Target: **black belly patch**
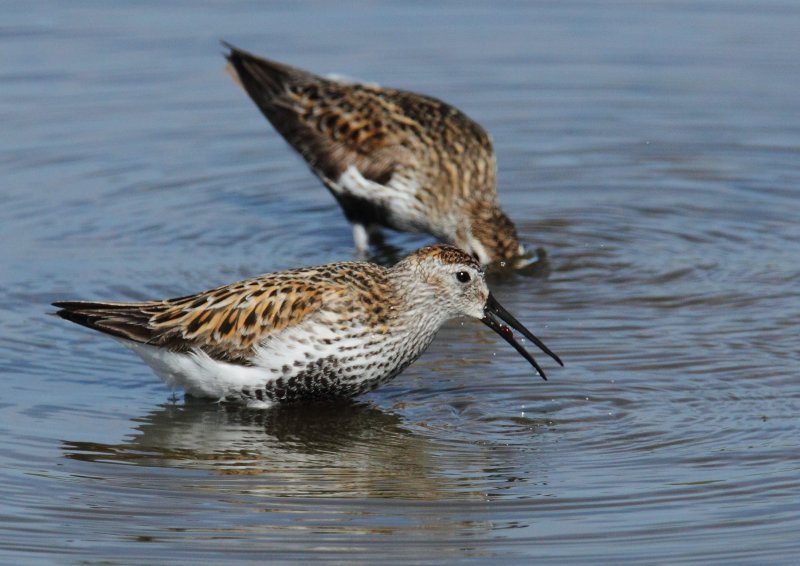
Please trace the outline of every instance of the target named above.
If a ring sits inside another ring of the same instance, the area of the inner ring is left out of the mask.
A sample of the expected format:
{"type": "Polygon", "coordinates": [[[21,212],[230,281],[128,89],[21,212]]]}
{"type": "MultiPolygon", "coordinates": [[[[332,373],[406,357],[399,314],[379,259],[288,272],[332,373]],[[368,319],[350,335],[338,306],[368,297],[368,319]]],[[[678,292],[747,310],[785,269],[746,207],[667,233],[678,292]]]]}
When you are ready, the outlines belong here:
{"type": "Polygon", "coordinates": [[[363,198],[347,194],[341,194],[331,191],[342,209],[349,222],[365,225],[378,225],[393,228],[389,220],[390,217],[389,212],[385,207],[363,198]]]}
{"type": "Polygon", "coordinates": [[[226,401],[243,401],[247,400],[270,401],[284,403],[319,400],[329,400],[353,397],[369,391],[378,385],[382,380],[377,379],[367,380],[352,379],[352,372],[346,371],[340,360],[332,356],[310,362],[301,372],[289,377],[281,377],[265,382],[264,388],[247,388],[235,393],[226,396],[226,401]]]}

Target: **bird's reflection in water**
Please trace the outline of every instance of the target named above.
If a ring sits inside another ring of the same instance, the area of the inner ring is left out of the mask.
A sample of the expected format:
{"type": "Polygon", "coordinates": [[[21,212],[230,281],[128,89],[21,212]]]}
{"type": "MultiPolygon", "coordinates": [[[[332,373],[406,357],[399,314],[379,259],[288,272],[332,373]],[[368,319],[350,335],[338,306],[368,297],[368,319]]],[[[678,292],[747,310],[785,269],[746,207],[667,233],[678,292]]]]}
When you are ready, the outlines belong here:
{"type": "Polygon", "coordinates": [[[348,402],[295,405],[264,410],[253,410],[189,400],[182,404],[168,404],[136,420],[136,429],[129,441],[118,444],[102,444],[79,441],[63,441],[63,449],[67,458],[94,463],[123,463],[141,466],[210,470],[243,483],[237,485],[248,492],[272,496],[308,496],[397,497],[419,499],[442,499],[452,489],[446,476],[437,472],[431,455],[436,452],[431,439],[404,429],[400,417],[363,402],[348,402]]]}

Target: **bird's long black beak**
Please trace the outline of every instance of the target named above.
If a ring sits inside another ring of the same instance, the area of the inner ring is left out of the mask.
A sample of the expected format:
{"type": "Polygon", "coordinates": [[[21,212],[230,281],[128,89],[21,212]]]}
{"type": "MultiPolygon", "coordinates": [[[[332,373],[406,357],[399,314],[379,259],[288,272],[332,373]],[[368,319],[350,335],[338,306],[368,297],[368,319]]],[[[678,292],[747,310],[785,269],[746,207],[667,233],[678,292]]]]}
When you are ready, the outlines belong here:
{"type": "Polygon", "coordinates": [[[512,346],[532,365],[543,379],[547,380],[546,375],[530,353],[518,342],[509,326],[519,332],[556,361],[559,365],[563,366],[561,359],[505,309],[490,293],[484,308],[484,315],[481,321],[497,333],[512,346]],[[498,318],[509,325],[502,324],[498,318]]]}

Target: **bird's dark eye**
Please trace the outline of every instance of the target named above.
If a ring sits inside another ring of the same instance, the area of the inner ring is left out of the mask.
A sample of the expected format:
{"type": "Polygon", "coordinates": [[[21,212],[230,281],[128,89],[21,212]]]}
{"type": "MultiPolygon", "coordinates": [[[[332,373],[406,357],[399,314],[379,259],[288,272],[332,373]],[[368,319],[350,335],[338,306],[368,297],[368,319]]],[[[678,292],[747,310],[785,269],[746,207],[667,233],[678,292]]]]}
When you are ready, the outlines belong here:
{"type": "Polygon", "coordinates": [[[469,273],[465,271],[460,271],[456,273],[456,277],[458,281],[462,283],[466,283],[470,281],[471,278],[469,273]]]}

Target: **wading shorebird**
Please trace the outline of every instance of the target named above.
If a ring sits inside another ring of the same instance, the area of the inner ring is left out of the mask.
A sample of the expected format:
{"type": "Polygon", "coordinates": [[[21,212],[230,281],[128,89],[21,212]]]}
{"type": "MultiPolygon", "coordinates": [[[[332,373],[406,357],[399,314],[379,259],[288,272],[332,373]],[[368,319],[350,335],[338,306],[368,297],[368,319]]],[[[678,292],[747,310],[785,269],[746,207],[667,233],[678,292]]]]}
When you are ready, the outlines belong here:
{"type": "Polygon", "coordinates": [[[327,79],[307,71],[261,58],[223,42],[232,73],[271,124],[304,159],[337,200],[353,229],[356,250],[363,255],[371,242],[380,240],[380,226],[402,231],[429,233],[444,242],[460,247],[484,265],[503,262],[520,268],[530,262],[519,240],[515,226],[501,208],[496,193],[496,159],[490,138],[483,128],[457,109],[435,98],[411,92],[365,84],[327,79]]]}
{"type": "Polygon", "coordinates": [[[170,388],[183,388],[188,395],[263,407],[279,402],[351,397],[370,390],[395,377],[423,353],[445,321],[462,315],[479,319],[510,343],[546,380],[545,374],[529,352],[524,349],[506,324],[519,332],[560,364],[561,360],[494,299],[486,284],[481,266],[471,256],[452,246],[438,245],[422,248],[389,268],[366,262],[342,262],[263,275],[193,295],[173,299],[135,303],[79,301],[56,302],[57,316],[109,335],[135,351],[170,388]]]}

